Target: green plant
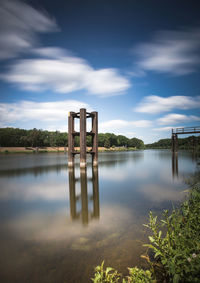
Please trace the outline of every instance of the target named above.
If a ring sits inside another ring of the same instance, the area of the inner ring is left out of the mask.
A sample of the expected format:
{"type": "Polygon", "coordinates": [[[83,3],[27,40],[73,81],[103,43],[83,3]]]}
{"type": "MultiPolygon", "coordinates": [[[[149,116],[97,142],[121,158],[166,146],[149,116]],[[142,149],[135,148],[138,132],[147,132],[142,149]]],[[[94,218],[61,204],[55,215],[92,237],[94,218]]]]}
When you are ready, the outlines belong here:
{"type": "Polygon", "coordinates": [[[112,283],[117,282],[121,279],[121,274],[117,273],[119,272],[113,268],[109,267],[107,267],[104,271],[104,262],[103,260],[102,264],[96,267],[95,268],[95,277],[91,280],[95,283],[108,282],[112,283]]]}
{"type": "Polygon", "coordinates": [[[200,274],[200,183],[196,182],[199,178],[199,173],[192,182],[193,187],[189,190],[189,194],[187,200],[183,202],[179,209],[173,209],[171,215],[167,209],[163,213],[162,219],[160,220],[150,212],[149,217],[149,222],[146,227],[150,228],[152,235],[149,236],[150,244],[143,245],[154,251],[154,260],[150,262],[149,255],[140,257],[147,259],[150,266],[149,270],[138,269],[137,267],[129,268],[129,275],[125,277],[116,270],[108,266],[104,271],[104,262],[95,268],[95,275],[92,280],[96,283],[112,282],[133,283],[163,283],[165,282],[182,283],[189,282],[187,283],[199,282],[200,274]]]}
{"type": "Polygon", "coordinates": [[[123,277],[116,269],[109,267],[108,267],[104,269],[104,260],[101,265],[96,267],[95,270],[95,274],[93,279],[92,277],[92,281],[95,283],[114,283],[118,282],[127,283],[153,283],[152,275],[150,271],[137,268],[138,267],[128,268],[129,272],[129,275],[123,277]]]}
{"type": "Polygon", "coordinates": [[[200,274],[200,202],[200,184],[196,184],[191,191],[188,199],[182,204],[180,209],[174,209],[170,215],[166,209],[163,214],[163,218],[159,222],[156,215],[155,217],[151,211],[149,224],[145,226],[151,229],[152,234],[149,238],[151,244],[144,245],[153,250],[156,261],[162,265],[161,271],[168,282],[199,282],[200,274]]]}
{"type": "Polygon", "coordinates": [[[132,267],[134,268],[128,268],[129,272],[129,276],[127,277],[127,281],[123,281],[125,282],[132,283],[148,283],[153,282],[153,279],[152,274],[150,270],[146,270],[140,269],[136,267],[132,267]]]}

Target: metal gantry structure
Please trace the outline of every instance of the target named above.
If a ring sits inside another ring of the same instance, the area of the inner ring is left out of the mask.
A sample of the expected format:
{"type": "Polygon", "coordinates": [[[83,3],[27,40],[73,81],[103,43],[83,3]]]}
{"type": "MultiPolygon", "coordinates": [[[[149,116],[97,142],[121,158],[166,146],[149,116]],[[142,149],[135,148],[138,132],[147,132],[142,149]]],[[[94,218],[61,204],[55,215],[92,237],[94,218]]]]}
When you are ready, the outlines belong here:
{"type": "Polygon", "coordinates": [[[172,129],[172,152],[177,152],[178,150],[178,135],[187,134],[196,134],[200,133],[200,128],[199,126],[197,127],[192,127],[176,128],[172,129]]]}
{"type": "Polygon", "coordinates": [[[74,113],[76,112],[69,112],[68,119],[68,166],[70,167],[74,166],[74,157],[76,154],[80,154],[80,167],[84,169],[87,165],[87,153],[91,154],[92,156],[92,162],[93,166],[97,166],[98,164],[98,112],[86,112],[86,109],[82,108],[80,112],[74,113]],[[80,153],[79,151],[75,151],[74,142],[75,136],[80,136],[80,153]],[[87,148],[87,144],[86,139],[87,135],[93,136],[92,137],[92,149],[88,151],[87,148]],[[91,118],[92,120],[92,130],[89,132],[87,132],[87,128],[86,123],[87,118],[91,118]],[[75,119],[76,118],[80,119],[80,130],[79,132],[75,131],[74,123],[75,119]]]}

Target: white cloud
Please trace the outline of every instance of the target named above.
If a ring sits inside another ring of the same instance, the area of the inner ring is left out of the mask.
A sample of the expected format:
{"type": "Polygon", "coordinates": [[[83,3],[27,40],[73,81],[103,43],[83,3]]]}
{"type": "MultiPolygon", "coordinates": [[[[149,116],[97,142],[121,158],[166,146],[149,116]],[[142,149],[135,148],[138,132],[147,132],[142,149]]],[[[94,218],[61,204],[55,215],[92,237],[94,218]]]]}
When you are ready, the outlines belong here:
{"type": "Polygon", "coordinates": [[[28,201],[42,200],[45,201],[61,201],[64,199],[69,200],[68,187],[66,191],[66,184],[64,184],[60,183],[56,184],[56,188],[55,190],[55,185],[53,182],[47,181],[46,182],[42,179],[41,183],[39,185],[37,182],[33,184],[29,184],[29,185],[28,189],[23,182],[23,184],[19,182],[14,182],[11,180],[7,180],[3,179],[2,182],[2,189],[0,193],[0,199],[10,199],[10,198],[23,200],[28,201]]]}
{"type": "Polygon", "coordinates": [[[169,114],[161,118],[157,119],[157,122],[162,125],[174,124],[183,123],[191,122],[196,121],[200,121],[200,117],[199,117],[192,115],[187,116],[187,115],[180,114],[176,114],[172,113],[173,114],[169,114]]]}
{"type": "Polygon", "coordinates": [[[120,75],[116,69],[102,69],[96,70],[89,65],[88,62],[80,58],[72,56],[59,48],[44,48],[33,50],[42,56],[47,50],[45,57],[52,57],[50,58],[45,58],[21,60],[12,65],[10,70],[7,74],[1,75],[1,78],[9,82],[18,84],[22,89],[36,91],[48,90],[49,89],[61,93],[67,93],[79,90],[85,90],[90,94],[101,96],[110,96],[122,94],[130,87],[130,82],[124,77],[120,75]]]}
{"type": "Polygon", "coordinates": [[[57,47],[41,47],[39,48],[34,48],[30,51],[33,53],[42,57],[49,58],[62,58],[68,55],[69,55],[73,54],[71,52],[67,50],[67,51],[61,48],[57,47]]]}
{"type": "MultiPolygon", "coordinates": [[[[142,187],[140,188],[140,192],[150,201],[156,202],[169,201],[179,201],[185,197],[185,195],[183,194],[181,194],[181,192],[177,190],[173,190],[168,184],[168,186],[164,184],[165,185],[160,186],[156,184],[148,184],[148,186],[142,187]]],[[[165,175],[166,177],[166,172],[165,175]]]]}
{"type": "Polygon", "coordinates": [[[152,122],[148,120],[135,120],[137,121],[132,121],[131,124],[132,125],[136,127],[143,128],[144,126],[144,128],[152,126],[152,122]]]}
{"type": "Polygon", "coordinates": [[[148,120],[126,121],[128,120],[108,120],[110,121],[103,122],[99,124],[99,132],[114,132],[119,134],[121,130],[131,133],[129,132],[134,129],[135,127],[138,128],[143,128],[150,127],[152,124],[152,122],[148,120]],[[129,130],[130,128],[130,131],[129,130]]]}
{"type": "Polygon", "coordinates": [[[124,127],[128,125],[129,124],[128,121],[122,120],[108,120],[110,121],[103,122],[99,124],[99,128],[103,130],[103,128],[105,132],[106,130],[107,129],[119,129],[124,127]]]}
{"type": "Polygon", "coordinates": [[[27,4],[21,1],[15,0],[1,0],[0,3],[0,59],[6,59],[15,57],[19,53],[31,48],[36,42],[36,33],[41,33],[55,31],[58,29],[55,20],[46,13],[39,11],[27,4]]]}
{"type": "Polygon", "coordinates": [[[184,75],[195,71],[200,62],[200,58],[198,53],[200,46],[200,30],[197,29],[195,30],[163,31],[157,34],[156,38],[152,42],[148,43],[142,44],[136,50],[140,57],[139,66],[142,70],[160,72],[165,73],[169,73],[175,75],[184,75]]]}
{"type": "Polygon", "coordinates": [[[115,231],[120,227],[124,227],[124,223],[133,220],[133,216],[128,208],[114,204],[111,211],[110,207],[105,205],[101,207],[100,221],[95,221],[95,219],[88,219],[91,221],[86,229],[80,225],[79,221],[72,222],[69,215],[66,215],[66,205],[65,207],[61,204],[57,210],[49,218],[49,214],[43,211],[31,210],[26,214],[17,215],[12,219],[6,222],[3,228],[5,228],[19,237],[25,239],[31,239],[40,243],[50,241],[65,241],[65,246],[74,250],[93,250],[99,246],[101,247],[107,244],[109,248],[109,243],[113,241],[113,236],[116,240],[120,235],[115,231]],[[94,235],[101,235],[102,231],[105,234],[97,240],[99,241],[93,241],[93,239],[97,237],[94,235]],[[112,235],[110,238],[109,235],[112,235]]]}
{"type": "Polygon", "coordinates": [[[96,94],[102,96],[107,96],[120,94],[122,93],[130,87],[130,84],[128,80],[118,74],[117,70],[113,69],[102,69],[100,70],[92,70],[94,71],[88,73],[85,82],[85,86],[88,91],[92,94],[96,94]]]}
{"type": "Polygon", "coordinates": [[[83,102],[74,100],[63,100],[65,101],[49,102],[39,102],[21,101],[17,103],[0,103],[0,122],[5,125],[9,123],[14,123],[18,121],[22,122],[25,121],[32,121],[37,120],[47,122],[67,121],[67,116],[69,111],[78,112],[80,108],[87,108],[88,111],[91,111],[91,107],[87,104],[83,102]]]}
{"type": "Polygon", "coordinates": [[[155,95],[151,95],[146,97],[140,102],[138,106],[133,109],[137,112],[138,112],[154,114],[170,111],[173,109],[180,109],[184,110],[191,109],[199,108],[200,106],[200,96],[193,97],[189,96],[180,96],[160,97],[155,95]]]}
{"type": "MultiPolygon", "coordinates": [[[[162,131],[160,132],[164,131],[168,131],[167,132],[171,131],[173,127],[171,126],[167,126],[167,127],[153,128],[154,131],[162,131]]],[[[180,127],[182,127],[181,125],[180,127]]]]}
{"type": "Polygon", "coordinates": [[[38,33],[54,31],[58,30],[55,20],[51,18],[48,14],[37,10],[25,3],[19,0],[0,0],[0,59],[6,59],[16,57],[21,52],[28,51],[39,57],[35,59],[20,60],[11,65],[8,73],[0,75],[0,78],[8,82],[16,84],[22,89],[30,91],[36,91],[51,90],[60,93],[67,93],[80,90],[85,90],[90,94],[101,96],[110,96],[122,94],[130,87],[130,83],[128,79],[123,76],[115,69],[108,68],[106,69],[95,69],[86,61],[80,58],[76,57],[70,52],[61,48],[55,47],[46,47],[36,48],[36,34],[38,33]]]}

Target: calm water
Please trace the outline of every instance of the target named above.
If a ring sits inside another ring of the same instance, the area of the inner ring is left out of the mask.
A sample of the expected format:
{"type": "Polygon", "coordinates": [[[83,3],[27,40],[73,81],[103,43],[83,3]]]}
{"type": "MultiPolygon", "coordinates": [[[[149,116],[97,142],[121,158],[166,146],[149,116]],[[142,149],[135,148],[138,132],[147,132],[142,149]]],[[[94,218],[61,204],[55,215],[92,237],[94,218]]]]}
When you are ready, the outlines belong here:
{"type": "Polygon", "coordinates": [[[159,214],[162,209],[171,208],[173,202],[176,206],[185,196],[183,192],[187,187],[185,180],[197,170],[197,163],[191,152],[180,152],[178,158],[173,160],[170,151],[162,150],[148,150],[150,151],[100,153],[98,170],[92,170],[90,162],[86,171],[80,171],[77,158],[75,168],[68,171],[67,165],[67,158],[66,154],[4,155],[0,156],[0,252],[0,282],[90,282],[95,266],[105,260],[106,265],[110,265],[125,273],[126,267],[136,265],[144,267],[144,263],[140,256],[144,250],[142,244],[147,241],[147,231],[142,224],[148,222],[148,211],[152,210],[159,214]]]}

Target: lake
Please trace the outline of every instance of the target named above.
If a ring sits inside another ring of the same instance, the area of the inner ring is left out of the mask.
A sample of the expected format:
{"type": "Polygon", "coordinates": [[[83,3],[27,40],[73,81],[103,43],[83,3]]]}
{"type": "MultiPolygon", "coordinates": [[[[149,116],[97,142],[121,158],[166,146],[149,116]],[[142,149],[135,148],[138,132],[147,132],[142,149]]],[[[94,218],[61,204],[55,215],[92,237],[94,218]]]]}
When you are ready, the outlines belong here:
{"type": "Polygon", "coordinates": [[[78,282],[89,282],[93,274],[94,267],[105,260],[105,265],[117,268],[120,272],[127,273],[127,267],[136,266],[144,267],[146,262],[139,256],[146,251],[142,244],[148,241],[148,230],[142,225],[148,222],[148,214],[150,209],[159,215],[163,209],[171,209],[173,205],[178,205],[185,197],[184,191],[187,187],[185,181],[197,171],[197,162],[192,152],[180,151],[177,158],[173,158],[170,150],[147,150],[145,151],[123,152],[107,152],[99,154],[99,167],[92,170],[90,157],[86,171],[79,169],[79,160],[75,158],[75,168],[68,170],[67,163],[67,157],[64,153],[32,154],[9,154],[0,156],[0,248],[0,282],[78,282]]]}

